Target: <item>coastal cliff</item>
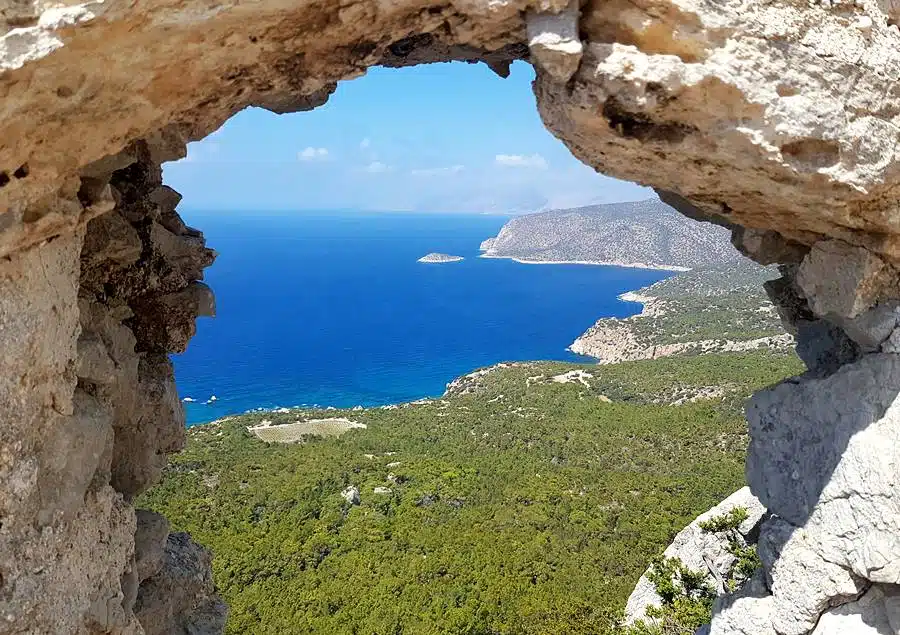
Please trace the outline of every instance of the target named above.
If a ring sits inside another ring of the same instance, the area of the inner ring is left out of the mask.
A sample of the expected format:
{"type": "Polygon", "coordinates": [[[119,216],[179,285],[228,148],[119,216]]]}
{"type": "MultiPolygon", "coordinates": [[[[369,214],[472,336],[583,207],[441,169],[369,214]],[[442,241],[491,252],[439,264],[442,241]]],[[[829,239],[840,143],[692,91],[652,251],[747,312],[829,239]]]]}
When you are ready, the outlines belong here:
{"type": "Polygon", "coordinates": [[[778,275],[777,268],[759,266],[744,258],[731,264],[693,270],[664,280],[639,290],[621,295],[620,300],[641,303],[643,307],[640,314],[625,319],[605,318],[599,320],[568,347],[575,353],[595,358],[602,364],[643,359],[652,359],[685,353],[736,352],[762,348],[783,349],[793,345],[794,338],[784,331],[776,309],[765,295],[762,284],[778,275]]]}
{"type": "Polygon", "coordinates": [[[728,230],[714,224],[696,221],[682,215],[658,199],[649,199],[644,201],[619,203],[549,211],[525,215],[512,219],[502,227],[498,235],[481,242],[482,257],[507,258],[526,263],[570,263],[601,264],[682,271],[696,267],[737,262],[740,257],[730,243],[728,230]]]}

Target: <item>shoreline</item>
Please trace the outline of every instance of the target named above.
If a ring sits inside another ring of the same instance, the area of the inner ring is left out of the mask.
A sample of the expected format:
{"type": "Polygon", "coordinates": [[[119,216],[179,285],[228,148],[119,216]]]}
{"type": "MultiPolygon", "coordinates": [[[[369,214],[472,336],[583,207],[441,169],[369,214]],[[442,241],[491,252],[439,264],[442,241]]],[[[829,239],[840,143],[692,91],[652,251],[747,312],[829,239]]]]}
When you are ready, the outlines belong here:
{"type": "MultiPolygon", "coordinates": [[[[300,404],[292,406],[255,407],[240,412],[228,414],[208,421],[186,423],[185,429],[218,423],[236,417],[252,414],[266,413],[285,414],[299,410],[308,411],[353,411],[361,409],[392,409],[443,398],[447,388],[453,383],[484,371],[515,364],[550,361],[567,363],[567,360],[544,360],[501,361],[452,378],[446,385],[445,392],[440,395],[430,395],[407,401],[393,402],[386,404],[364,406],[360,404],[348,407],[317,404],[300,404]]],[[[606,319],[620,321],[635,317],[644,316],[648,311],[648,305],[657,299],[639,292],[649,287],[643,287],[637,290],[624,292],[615,297],[620,301],[637,303],[641,305],[641,311],[627,318],[600,317],[597,321],[606,319]]],[[[521,264],[572,264],[614,266],[620,266],[630,268],[662,269],[661,267],[629,265],[623,265],[616,263],[584,262],[574,262],[526,261],[521,264]]],[[[575,351],[572,347],[591,327],[590,327],[570,344],[564,347],[564,351],[594,360],[596,364],[598,359],[588,354],[575,351]]],[[[187,397],[179,400],[184,406],[190,403],[198,405],[206,405],[210,403],[187,397]]],[[[496,256],[482,255],[478,257],[490,258],[519,260],[513,258],[496,256]]],[[[580,363],[573,361],[569,363],[580,363]]]]}
{"type": "MultiPolygon", "coordinates": [[[[268,413],[283,414],[301,410],[326,411],[352,411],[360,409],[392,409],[443,398],[446,391],[440,395],[430,395],[407,401],[365,406],[357,404],[351,407],[339,407],[331,405],[311,404],[299,404],[294,406],[254,407],[238,413],[232,413],[207,421],[187,423],[186,429],[218,423],[236,417],[257,413],[268,413]]],[[[626,263],[591,261],[537,261],[505,256],[497,256],[481,253],[478,258],[509,259],[521,264],[549,265],[554,264],[571,264],[591,266],[608,266],[684,273],[690,268],[662,265],[649,265],[645,263],[626,263]]],[[[619,301],[637,303],[641,305],[641,311],[627,318],[601,317],[593,323],[606,319],[621,322],[631,318],[645,316],[649,309],[648,305],[657,300],[655,297],[639,293],[650,286],[646,286],[635,290],[624,292],[615,297],[619,301]]],[[[565,362],[567,360],[523,360],[514,362],[502,361],[454,377],[446,384],[447,388],[456,381],[467,378],[484,370],[490,370],[512,364],[547,361],[565,362]]],[[[590,365],[599,364],[599,358],[572,349],[573,345],[594,326],[593,325],[562,350],[595,361],[590,365]]],[[[184,406],[190,403],[198,405],[206,405],[210,403],[186,397],[180,400],[184,406]]],[[[419,261],[428,264],[441,264],[441,262],[419,261]]],[[[463,261],[463,257],[455,257],[463,261]]]]}
{"type": "Polygon", "coordinates": [[[616,267],[641,269],[661,271],[669,271],[681,273],[692,270],[690,268],[673,265],[658,265],[643,263],[628,263],[612,261],[583,261],[579,260],[563,261],[535,260],[510,256],[500,256],[487,253],[481,253],[478,258],[495,259],[507,259],[521,264],[538,265],[561,265],[565,264],[574,265],[609,266],[616,267]]]}
{"type": "Polygon", "coordinates": [[[641,311],[631,316],[624,318],[599,318],[598,321],[604,319],[615,319],[620,321],[624,321],[636,317],[641,317],[646,316],[649,312],[649,305],[658,301],[657,297],[638,293],[642,290],[649,289],[649,287],[644,287],[638,290],[625,292],[617,296],[618,301],[641,304],[641,311]]]}

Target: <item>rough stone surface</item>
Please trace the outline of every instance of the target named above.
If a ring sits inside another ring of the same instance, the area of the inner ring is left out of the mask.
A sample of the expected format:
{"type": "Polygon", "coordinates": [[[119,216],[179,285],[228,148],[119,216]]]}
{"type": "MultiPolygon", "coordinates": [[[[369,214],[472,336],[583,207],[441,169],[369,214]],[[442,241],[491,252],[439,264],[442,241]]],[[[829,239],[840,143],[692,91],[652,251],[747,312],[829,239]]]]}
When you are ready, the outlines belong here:
{"type": "Polygon", "coordinates": [[[900,631],[900,587],[892,585],[875,584],[857,600],[832,609],[823,614],[811,635],[894,635],[900,631]]]}
{"type": "Polygon", "coordinates": [[[23,625],[33,633],[84,633],[96,622],[114,623],[125,632],[137,625],[124,610],[100,615],[96,607],[121,597],[119,578],[130,557],[135,516],[119,494],[108,485],[112,430],[109,410],[76,387],[77,342],[79,333],[78,284],[81,231],[28,249],[13,259],[0,261],[0,399],[3,424],[0,428],[0,569],[3,587],[0,609],[5,624],[23,625]]]}
{"type": "Polygon", "coordinates": [[[848,336],[844,330],[824,319],[800,320],[793,325],[796,332],[796,352],[806,365],[810,372],[818,376],[826,376],[836,372],[842,365],[857,360],[860,354],[860,348],[848,336]]]}
{"type": "Polygon", "coordinates": [[[862,248],[852,246],[842,241],[831,240],[816,243],[801,263],[796,279],[798,285],[807,299],[811,308],[817,315],[844,318],[854,318],[881,299],[895,297],[900,293],[896,271],[879,257],[862,248]]]}
{"type": "Polygon", "coordinates": [[[746,464],[749,484],[772,513],[778,516],[763,527],[759,548],[773,596],[773,623],[778,633],[796,635],[809,632],[827,607],[848,601],[864,590],[869,581],[900,584],[900,502],[897,497],[896,476],[900,467],[900,399],[900,355],[878,353],[867,355],[824,378],[814,376],[790,380],[753,396],[747,408],[751,440],[746,464]]]}
{"type": "Polygon", "coordinates": [[[762,526],[758,548],[759,555],[767,574],[768,585],[772,595],[770,619],[773,627],[780,635],[798,635],[809,632],[815,625],[823,611],[832,606],[855,598],[865,587],[865,582],[844,567],[825,559],[817,542],[823,539],[822,527],[816,532],[808,532],[779,518],[774,518],[762,526]]]}
{"type": "MultiPolygon", "coordinates": [[[[133,329],[134,309],[157,298],[181,294],[187,299],[177,312],[181,323],[211,310],[211,292],[196,281],[212,257],[199,232],[178,226],[174,209],[161,209],[174,198],[159,198],[160,204],[144,203],[143,191],[160,193],[158,165],[149,163],[147,144],[134,146],[139,165],[127,174],[106,175],[117,183],[121,209],[98,217],[68,235],[57,236],[0,261],[0,395],[4,425],[0,429],[0,573],[4,592],[0,598],[0,615],[20,632],[51,633],[143,633],[133,609],[141,583],[160,568],[168,524],[156,514],[134,511],[129,500],[157,479],[167,454],[181,446],[185,421],[166,354],[181,342],[171,337],[160,351],[133,329]],[[156,230],[154,219],[163,217],[186,237],[184,241],[170,229],[156,230]]],[[[152,323],[149,312],[142,312],[143,325],[152,323]]],[[[155,320],[164,322],[172,316],[156,313],[155,320]]]]}
{"type": "Polygon", "coordinates": [[[859,347],[861,351],[866,353],[878,351],[882,348],[882,344],[889,338],[900,323],[900,302],[894,300],[881,302],[874,307],[854,318],[838,320],[838,323],[849,339],[853,340],[859,347]]]}
{"type": "Polygon", "coordinates": [[[341,495],[344,500],[351,505],[360,505],[360,494],[359,489],[355,486],[349,486],[342,491],[341,495]]]}
{"type": "MultiPolygon", "coordinates": [[[[754,542],[766,509],[750,491],[748,486],[736,492],[714,507],[700,515],[678,534],[664,552],[666,558],[678,558],[688,569],[706,573],[708,581],[714,586],[718,585],[717,580],[726,578],[737,559],[728,551],[728,538],[723,534],[713,534],[702,529],[700,524],[712,518],[723,515],[738,507],[746,509],[749,517],[740,526],[738,532],[741,539],[754,542]]],[[[648,607],[661,605],[662,601],[645,571],[626,603],[625,620],[629,624],[646,618],[645,613],[648,607]]],[[[720,588],[718,592],[724,594],[725,589],[720,588]]]]}
{"type": "Polygon", "coordinates": [[[160,570],[141,585],[134,611],[147,635],[214,635],[222,632],[227,614],[227,608],[214,591],[210,568],[211,557],[208,551],[191,540],[187,533],[172,533],[166,540],[164,561],[160,570]]]}
{"type": "Polygon", "coordinates": [[[135,557],[135,564],[138,580],[143,581],[157,574],[164,564],[165,548],[169,531],[169,523],[162,515],[148,510],[136,510],[135,557]]]}
{"type": "Polygon", "coordinates": [[[771,619],[773,599],[766,586],[761,570],[755,575],[736,593],[718,597],[713,607],[713,618],[708,635],[776,635],[771,619]]]}
{"type": "Polygon", "coordinates": [[[817,504],[822,505],[828,495],[845,502],[848,494],[866,492],[891,497],[893,481],[889,470],[899,465],[900,455],[889,446],[878,447],[900,433],[900,423],[894,423],[899,413],[894,403],[900,388],[900,356],[880,353],[869,355],[826,378],[793,379],[756,394],[747,404],[751,441],[748,451],[747,476],[751,487],[770,511],[798,527],[807,522],[817,504]],[[866,464],[868,473],[864,478],[857,469],[866,464]],[[871,465],[871,458],[879,458],[877,466],[871,465]]]}
{"type": "Polygon", "coordinates": [[[528,43],[531,56],[540,67],[556,80],[562,82],[568,81],[577,70],[582,57],[583,46],[578,34],[578,22],[580,11],[577,2],[573,2],[561,12],[557,13],[530,12],[526,18],[528,43]]]}
{"type": "Polygon", "coordinates": [[[761,264],[799,264],[809,250],[804,246],[785,239],[775,231],[754,229],[742,227],[735,227],[732,232],[732,242],[739,251],[748,257],[761,264]]]}

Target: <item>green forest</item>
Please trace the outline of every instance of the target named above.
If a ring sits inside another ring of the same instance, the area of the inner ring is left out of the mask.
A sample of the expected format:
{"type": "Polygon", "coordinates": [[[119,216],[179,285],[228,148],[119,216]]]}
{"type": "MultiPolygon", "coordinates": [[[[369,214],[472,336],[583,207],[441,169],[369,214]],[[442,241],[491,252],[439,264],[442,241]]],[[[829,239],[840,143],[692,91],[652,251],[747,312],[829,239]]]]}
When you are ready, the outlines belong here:
{"type": "Polygon", "coordinates": [[[227,633],[430,634],[616,634],[625,602],[639,576],[681,528],[743,484],[743,462],[747,440],[741,405],[751,391],[803,370],[794,354],[755,352],[678,357],[605,366],[542,362],[512,364],[459,381],[443,398],[384,408],[253,413],[190,429],[186,449],[172,458],[162,482],[138,501],[139,506],[158,510],[213,551],[215,581],[230,609],[227,633]],[[308,437],[297,443],[264,443],[247,428],[267,420],[273,425],[340,416],[365,425],[335,437],[308,437]],[[350,486],[359,489],[358,505],[341,494],[350,486]]]}

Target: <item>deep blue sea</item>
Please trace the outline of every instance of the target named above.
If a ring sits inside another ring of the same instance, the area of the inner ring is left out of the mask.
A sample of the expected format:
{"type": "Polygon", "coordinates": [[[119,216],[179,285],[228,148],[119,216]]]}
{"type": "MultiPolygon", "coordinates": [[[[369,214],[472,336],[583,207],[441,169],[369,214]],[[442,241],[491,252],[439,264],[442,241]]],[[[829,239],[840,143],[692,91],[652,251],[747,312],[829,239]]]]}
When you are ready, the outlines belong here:
{"type": "Polygon", "coordinates": [[[481,215],[443,215],[342,212],[316,213],[186,212],[185,221],[204,230],[208,244],[220,254],[205,276],[217,297],[217,317],[199,319],[197,333],[185,354],[173,356],[180,396],[192,400],[185,403],[189,425],[252,409],[312,405],[343,407],[381,405],[440,395],[449,380],[480,367],[509,360],[579,360],[565,348],[600,316],[631,316],[641,306],[616,300],[618,295],[666,277],[664,272],[600,266],[568,265],[526,265],[507,260],[478,258],[480,241],[496,234],[508,217],[481,215]],[[445,264],[419,264],[416,259],[432,251],[464,256],[465,261],[445,264]]]}

